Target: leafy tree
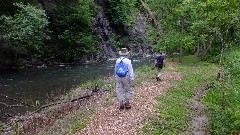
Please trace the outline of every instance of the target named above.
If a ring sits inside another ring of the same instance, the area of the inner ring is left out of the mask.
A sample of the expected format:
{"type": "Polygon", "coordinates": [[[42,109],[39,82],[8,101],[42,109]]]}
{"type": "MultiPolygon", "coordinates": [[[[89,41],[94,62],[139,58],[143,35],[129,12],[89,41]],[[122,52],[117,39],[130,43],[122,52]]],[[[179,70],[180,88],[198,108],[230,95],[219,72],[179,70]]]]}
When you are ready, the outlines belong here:
{"type": "Polygon", "coordinates": [[[43,45],[44,40],[49,39],[47,28],[48,24],[49,23],[46,15],[44,11],[28,4],[29,5],[25,5],[21,3],[14,3],[14,4],[18,9],[18,13],[14,14],[14,16],[8,16],[2,15],[0,18],[1,23],[0,27],[2,31],[0,33],[0,39],[3,43],[4,47],[12,49],[15,54],[23,53],[25,55],[29,53],[34,54],[35,54],[35,57],[41,57],[44,55],[46,47],[43,45]]]}
{"type": "MultiPolygon", "coordinates": [[[[152,0],[147,2],[149,6],[154,12],[155,15],[161,24],[165,34],[162,36],[169,36],[169,31],[176,31],[176,37],[180,32],[182,36],[187,35],[191,35],[194,37],[195,43],[190,42],[193,46],[197,46],[198,48],[197,52],[205,55],[209,52],[215,54],[220,52],[222,44],[229,43],[229,45],[233,45],[235,43],[240,41],[237,40],[239,37],[239,3],[235,0],[226,1],[224,0],[208,0],[210,1],[202,0],[170,0],[166,0],[156,1],[152,0]]],[[[181,46],[185,44],[183,40],[179,40],[179,49],[181,49],[181,46]]],[[[160,47],[160,45],[157,45],[156,48],[160,47]]],[[[175,48],[171,47],[167,49],[175,48]]],[[[163,37],[162,39],[167,39],[163,37]]],[[[183,37],[179,39],[184,39],[183,37]]]]}
{"type": "Polygon", "coordinates": [[[97,42],[97,36],[93,35],[92,21],[93,21],[96,11],[95,7],[94,9],[93,1],[89,0],[85,0],[87,1],[71,2],[64,2],[58,5],[57,6],[50,14],[51,18],[51,27],[50,27],[53,32],[52,34],[52,38],[54,39],[52,44],[58,44],[57,48],[58,48],[55,55],[66,62],[70,62],[74,61],[78,58],[89,52],[92,52],[97,51],[96,40],[97,42]]]}
{"type": "Polygon", "coordinates": [[[228,42],[232,44],[237,41],[235,39],[239,38],[239,35],[236,33],[239,29],[239,24],[240,14],[239,16],[240,11],[239,10],[240,4],[234,0],[227,1],[223,0],[216,0],[206,1],[202,0],[200,1],[192,0],[187,3],[191,8],[192,17],[194,21],[192,23],[192,31],[200,38],[198,38],[201,42],[203,46],[202,48],[203,48],[205,54],[211,49],[220,46],[221,48],[222,43],[226,43],[228,42]]]}
{"type": "Polygon", "coordinates": [[[109,4],[109,8],[108,11],[110,19],[111,20],[113,24],[124,24],[133,23],[134,19],[132,15],[131,17],[131,14],[135,8],[134,9],[136,2],[137,4],[137,0],[108,0],[109,4]]]}
{"type": "MultiPolygon", "coordinates": [[[[158,49],[158,50],[164,48],[170,53],[175,52],[173,51],[178,51],[180,55],[179,60],[179,62],[181,62],[182,56],[182,48],[183,50],[185,44],[190,45],[188,44],[193,44],[192,40],[183,40],[186,39],[190,39],[189,28],[189,23],[190,19],[188,13],[189,10],[183,4],[183,0],[173,0],[167,1],[169,0],[157,1],[152,1],[154,0],[146,2],[148,3],[150,8],[155,9],[152,11],[156,11],[154,13],[157,17],[159,21],[161,24],[163,30],[163,34],[162,38],[159,39],[159,43],[154,47],[158,49]],[[191,41],[190,43],[186,43],[187,41],[191,41]],[[172,40],[171,37],[175,41],[170,41],[172,40]],[[187,35],[187,37],[184,36],[187,35]]],[[[190,47],[193,48],[195,47],[190,47]]]]}

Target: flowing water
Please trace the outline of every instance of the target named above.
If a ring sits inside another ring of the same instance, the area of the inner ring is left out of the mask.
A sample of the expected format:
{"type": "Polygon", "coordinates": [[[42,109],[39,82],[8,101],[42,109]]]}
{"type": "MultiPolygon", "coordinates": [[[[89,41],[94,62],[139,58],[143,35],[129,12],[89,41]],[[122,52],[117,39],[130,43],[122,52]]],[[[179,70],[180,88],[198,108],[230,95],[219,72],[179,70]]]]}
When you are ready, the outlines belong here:
{"type": "MultiPolygon", "coordinates": [[[[66,93],[75,88],[81,84],[89,80],[93,80],[93,79],[110,75],[113,75],[113,72],[115,61],[108,61],[100,63],[83,65],[67,66],[50,67],[43,69],[33,69],[11,70],[7,70],[0,71],[0,122],[5,120],[9,114],[12,115],[20,114],[33,109],[32,107],[23,106],[15,107],[5,106],[8,105],[22,105],[22,102],[26,103],[30,105],[35,105],[35,101],[38,100],[40,101],[41,105],[43,105],[47,99],[56,97],[66,93]]],[[[133,68],[136,69],[144,64],[149,65],[153,63],[153,58],[131,58],[132,60],[133,68]]]]}

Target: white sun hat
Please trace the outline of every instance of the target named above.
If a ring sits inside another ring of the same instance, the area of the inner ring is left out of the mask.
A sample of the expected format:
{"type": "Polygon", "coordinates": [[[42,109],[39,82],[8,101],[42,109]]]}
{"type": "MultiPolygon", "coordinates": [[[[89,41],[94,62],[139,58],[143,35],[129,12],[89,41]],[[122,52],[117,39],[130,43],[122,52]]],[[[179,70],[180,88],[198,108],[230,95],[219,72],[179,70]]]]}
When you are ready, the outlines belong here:
{"type": "Polygon", "coordinates": [[[127,53],[129,53],[127,48],[122,48],[120,52],[119,50],[119,55],[125,56],[129,54],[127,53]]]}

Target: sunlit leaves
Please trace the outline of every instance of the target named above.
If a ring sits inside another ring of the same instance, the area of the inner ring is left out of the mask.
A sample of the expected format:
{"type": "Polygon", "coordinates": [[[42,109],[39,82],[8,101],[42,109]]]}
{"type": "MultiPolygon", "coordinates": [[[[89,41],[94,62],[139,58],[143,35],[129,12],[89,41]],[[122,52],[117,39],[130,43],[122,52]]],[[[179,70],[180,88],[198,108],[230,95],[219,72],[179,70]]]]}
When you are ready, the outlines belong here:
{"type": "Polygon", "coordinates": [[[192,9],[192,14],[195,19],[195,20],[192,27],[194,29],[198,29],[205,30],[205,32],[215,33],[217,35],[224,35],[223,33],[228,29],[231,27],[237,28],[239,26],[235,25],[239,23],[239,14],[240,12],[238,8],[239,8],[239,4],[234,4],[235,2],[234,0],[230,1],[223,0],[219,0],[197,1],[196,0],[189,3],[192,9]]]}

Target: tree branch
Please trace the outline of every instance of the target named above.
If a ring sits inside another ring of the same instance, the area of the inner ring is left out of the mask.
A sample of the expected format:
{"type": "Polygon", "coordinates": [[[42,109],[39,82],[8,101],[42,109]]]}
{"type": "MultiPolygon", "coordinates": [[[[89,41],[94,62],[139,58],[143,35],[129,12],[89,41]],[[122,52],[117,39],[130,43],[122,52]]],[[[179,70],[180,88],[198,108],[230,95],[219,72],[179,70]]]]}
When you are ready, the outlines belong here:
{"type": "Polygon", "coordinates": [[[25,105],[9,105],[5,103],[1,102],[0,103],[1,104],[7,107],[21,107],[25,105]]]}

